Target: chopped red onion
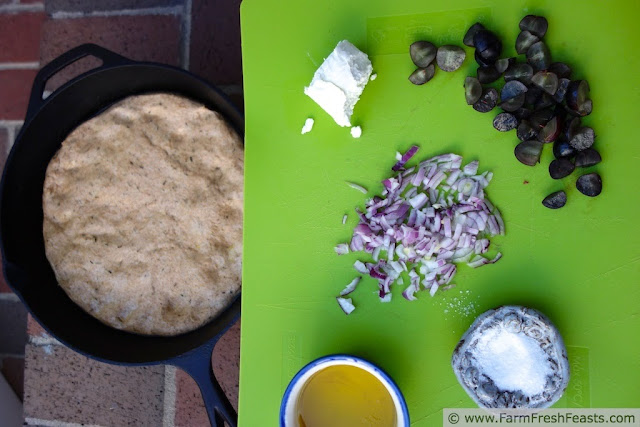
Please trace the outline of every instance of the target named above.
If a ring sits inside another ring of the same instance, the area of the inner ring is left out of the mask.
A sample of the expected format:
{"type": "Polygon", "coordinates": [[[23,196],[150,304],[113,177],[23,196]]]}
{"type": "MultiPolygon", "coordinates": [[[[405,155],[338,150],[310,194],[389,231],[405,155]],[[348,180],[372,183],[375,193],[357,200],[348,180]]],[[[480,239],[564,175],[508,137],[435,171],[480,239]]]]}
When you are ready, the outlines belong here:
{"type": "MultiPolygon", "coordinates": [[[[478,173],[478,161],[472,161],[461,169],[462,157],[454,154],[445,154],[422,161],[418,167],[404,168],[406,164],[417,151],[419,147],[413,146],[403,155],[398,154],[398,161],[393,168],[398,174],[382,181],[384,188],[381,195],[367,200],[365,213],[356,209],[360,222],[355,228],[349,245],[344,243],[335,247],[336,252],[342,254],[351,251],[362,251],[372,254],[374,263],[355,262],[354,267],[359,273],[368,275],[378,281],[379,297],[383,303],[391,300],[391,285],[403,284],[402,273],[406,271],[412,281],[405,289],[402,296],[408,300],[415,300],[417,293],[424,289],[433,296],[440,289],[444,290],[456,286],[451,283],[457,271],[456,263],[464,263],[474,268],[497,262],[503,256],[499,252],[492,260],[485,257],[490,245],[489,237],[504,233],[504,222],[498,211],[486,197],[484,191],[494,175],[490,172],[478,173]]],[[[346,287],[341,296],[347,295],[358,285],[359,277],[346,287]]],[[[340,303],[345,313],[353,311],[353,306],[350,301],[340,303]]],[[[367,194],[367,189],[356,184],[347,184],[367,194]]]]}
{"type": "Polygon", "coordinates": [[[364,187],[354,183],[350,182],[346,182],[348,186],[362,192],[362,193],[367,194],[368,192],[368,190],[364,187]]]}
{"type": "Polygon", "coordinates": [[[401,157],[397,162],[392,168],[393,171],[398,171],[403,168],[404,165],[415,155],[419,148],[418,146],[414,145],[403,155],[401,157]]]}
{"type": "Polygon", "coordinates": [[[433,297],[437,291],[438,289],[438,284],[436,281],[432,281],[430,287],[430,295],[433,297]]]}
{"type": "Polygon", "coordinates": [[[349,248],[348,244],[344,243],[342,243],[337,245],[336,246],[334,249],[335,251],[338,255],[343,255],[349,253],[349,248]]]}
{"type": "Polygon", "coordinates": [[[383,296],[380,296],[380,302],[385,303],[390,302],[392,297],[392,294],[390,293],[388,293],[383,296]]]}
{"type": "Polygon", "coordinates": [[[349,315],[355,308],[355,307],[352,302],[352,298],[347,298],[337,297],[336,299],[340,307],[346,315],[349,315]]]}
{"type": "Polygon", "coordinates": [[[412,185],[417,186],[424,180],[426,172],[426,170],[424,167],[420,167],[417,174],[414,177],[412,181],[412,185]]]}
{"type": "Polygon", "coordinates": [[[421,193],[416,195],[416,196],[409,200],[409,202],[414,209],[419,209],[423,207],[428,201],[428,197],[425,193],[421,193]]]}
{"type": "Polygon", "coordinates": [[[418,290],[414,284],[410,284],[403,292],[402,294],[404,298],[410,301],[416,300],[415,294],[418,290]]]}
{"type": "Polygon", "coordinates": [[[478,161],[473,161],[463,167],[463,173],[468,176],[472,175],[476,175],[478,169],[479,163],[478,161]]]}
{"type": "Polygon", "coordinates": [[[379,258],[380,251],[382,250],[382,246],[377,246],[372,253],[373,260],[377,262],[379,258]]]}
{"type": "Polygon", "coordinates": [[[359,276],[355,278],[341,291],[340,296],[345,296],[349,294],[355,290],[361,279],[361,277],[359,276]]]}
{"type": "Polygon", "coordinates": [[[354,268],[359,272],[362,274],[369,274],[369,270],[364,263],[358,260],[354,263],[354,268]]]}

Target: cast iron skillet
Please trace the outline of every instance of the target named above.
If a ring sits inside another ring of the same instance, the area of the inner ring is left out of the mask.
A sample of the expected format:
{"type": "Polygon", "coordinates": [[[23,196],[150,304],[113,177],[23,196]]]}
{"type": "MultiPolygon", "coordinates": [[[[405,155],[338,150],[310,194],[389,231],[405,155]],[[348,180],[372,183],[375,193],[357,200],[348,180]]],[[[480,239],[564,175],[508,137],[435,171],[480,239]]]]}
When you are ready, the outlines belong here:
{"type": "Polygon", "coordinates": [[[244,119],[222,93],[203,80],[183,70],[162,64],[135,62],[95,45],[85,44],[66,52],[41,69],[34,82],[24,125],[15,142],[7,160],[0,186],[0,241],[6,280],[34,316],[50,334],[77,352],[104,362],[123,365],[172,364],[188,372],[200,387],[212,426],[223,426],[223,420],[236,427],[237,415],[215,378],[211,368],[212,349],[220,337],[240,316],[240,297],[236,298],[221,315],[199,329],[175,337],[144,336],[121,331],[105,325],[92,317],[71,301],[58,285],[44,251],[42,196],[45,174],[48,163],[70,131],[114,102],[133,94],[163,91],[176,93],[201,102],[224,116],[240,135],[244,135],[244,119]],[[42,97],[46,81],[60,69],[88,55],[101,59],[104,64],[66,83],[43,101],[42,97]]]}

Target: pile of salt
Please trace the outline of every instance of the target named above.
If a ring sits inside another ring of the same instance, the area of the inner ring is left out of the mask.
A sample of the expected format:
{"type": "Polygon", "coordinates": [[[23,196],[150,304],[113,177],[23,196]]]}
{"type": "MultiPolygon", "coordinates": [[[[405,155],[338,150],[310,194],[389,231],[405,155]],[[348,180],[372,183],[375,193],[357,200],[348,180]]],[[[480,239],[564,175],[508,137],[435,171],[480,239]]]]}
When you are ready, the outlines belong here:
{"type": "Polygon", "coordinates": [[[473,400],[480,406],[486,408],[545,408],[554,404],[562,395],[568,385],[569,377],[569,368],[566,350],[560,334],[548,318],[536,310],[520,306],[503,306],[481,314],[462,337],[452,356],[452,366],[457,379],[473,400]]]}
{"type": "Polygon", "coordinates": [[[502,328],[489,330],[478,339],[475,355],[478,370],[490,378],[499,389],[515,392],[519,390],[530,396],[544,392],[547,377],[552,374],[548,355],[544,352],[537,341],[521,332],[513,333],[502,328]]]}

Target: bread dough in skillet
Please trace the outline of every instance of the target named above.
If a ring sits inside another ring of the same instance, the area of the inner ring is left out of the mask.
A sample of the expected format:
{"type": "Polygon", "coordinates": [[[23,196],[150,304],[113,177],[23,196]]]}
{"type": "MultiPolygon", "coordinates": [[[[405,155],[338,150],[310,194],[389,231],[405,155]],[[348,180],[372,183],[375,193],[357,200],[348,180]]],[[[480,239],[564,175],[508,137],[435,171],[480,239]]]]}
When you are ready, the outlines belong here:
{"type": "Polygon", "coordinates": [[[126,98],[78,127],[67,137],[47,168],[43,198],[44,219],[43,230],[47,257],[55,272],[58,282],[72,300],[93,316],[110,326],[136,333],[154,335],[175,335],[195,329],[219,314],[240,291],[241,277],[243,189],[243,145],[240,138],[218,113],[188,99],[170,94],[149,94],[126,98]]]}

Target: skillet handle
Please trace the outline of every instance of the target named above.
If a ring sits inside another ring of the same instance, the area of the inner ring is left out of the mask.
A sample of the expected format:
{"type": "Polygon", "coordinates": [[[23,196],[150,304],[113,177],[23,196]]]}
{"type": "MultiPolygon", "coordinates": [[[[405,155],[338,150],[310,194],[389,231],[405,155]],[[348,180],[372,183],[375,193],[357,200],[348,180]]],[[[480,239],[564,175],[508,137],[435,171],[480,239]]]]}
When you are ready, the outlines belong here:
{"type": "MultiPolygon", "coordinates": [[[[172,362],[177,367],[181,368],[195,380],[200,389],[209,418],[212,427],[224,427],[224,421],[231,427],[237,427],[237,413],[232,406],[214,375],[212,367],[212,353],[215,345],[221,336],[225,333],[228,328],[225,328],[222,332],[208,343],[192,352],[180,357],[172,362]]],[[[229,328],[235,321],[228,324],[229,328]]]]}
{"type": "Polygon", "coordinates": [[[42,68],[37,74],[34,80],[29,100],[25,122],[30,120],[44,103],[43,95],[47,81],[59,71],[86,56],[93,56],[103,61],[102,67],[108,67],[118,65],[125,65],[134,62],[122,56],[100,46],[93,44],[83,44],[72,49],[66,52],[54,59],[42,68]]]}

